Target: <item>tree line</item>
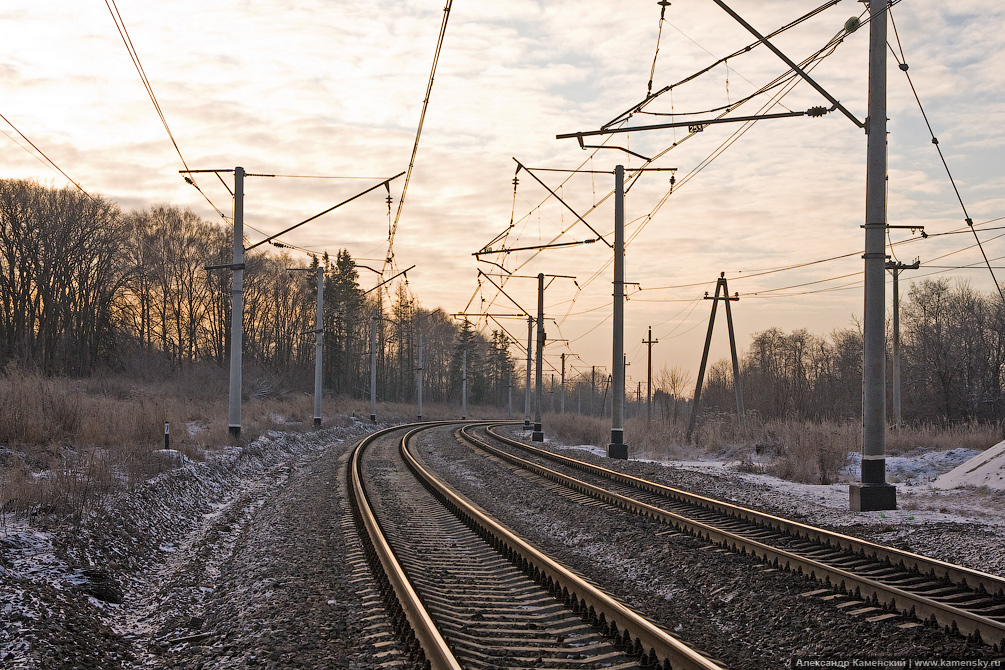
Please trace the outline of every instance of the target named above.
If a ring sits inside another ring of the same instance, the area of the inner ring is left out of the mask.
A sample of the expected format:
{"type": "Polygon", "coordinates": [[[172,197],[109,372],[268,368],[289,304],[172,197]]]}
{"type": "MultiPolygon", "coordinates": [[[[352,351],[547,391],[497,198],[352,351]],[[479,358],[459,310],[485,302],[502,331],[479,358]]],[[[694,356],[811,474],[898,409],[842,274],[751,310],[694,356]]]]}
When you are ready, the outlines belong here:
{"type": "MultiPolygon", "coordinates": [[[[1001,422],[1005,405],[1005,306],[998,291],[982,294],[967,282],[927,278],[913,284],[901,306],[901,391],[903,420],[914,423],[980,421],[1001,422]]],[[[840,329],[821,337],[800,328],[789,333],[773,328],[754,334],[741,363],[740,378],[745,408],[768,418],[794,418],[840,420],[853,419],[861,416],[862,390],[862,333],[860,328],[840,329]]],[[[702,393],[703,407],[727,412],[736,410],[731,365],[723,359],[712,366],[702,393]]],[[[888,408],[892,397],[892,332],[888,322],[887,375],[888,408]]]]}
{"type": "MultiPolygon", "coordinates": [[[[0,364],[14,363],[54,374],[85,376],[100,367],[117,367],[136,355],[165,361],[176,370],[198,364],[226,364],[230,337],[230,272],[206,271],[205,267],[230,263],[232,231],[176,207],[161,206],[123,213],[115,203],[71,189],[55,189],[29,180],[0,180],[0,364]]],[[[359,397],[369,394],[370,341],[375,328],[379,398],[409,403],[415,399],[420,338],[423,348],[424,397],[432,401],[458,401],[465,357],[470,402],[505,405],[511,384],[515,387],[514,414],[523,413],[523,374],[516,374],[505,332],[482,333],[438,309],[423,308],[404,282],[369,293],[361,287],[357,264],[344,250],[312,259],[309,269],[324,268],[324,387],[327,392],[359,397]]],[[[998,293],[982,294],[965,282],[926,278],[912,285],[901,308],[902,410],[906,421],[999,421],[1002,415],[1005,360],[1005,307],[998,293]]],[[[754,334],[741,360],[740,376],[745,408],[768,418],[847,420],[861,416],[862,333],[854,326],[820,336],[801,328],[788,333],[774,327],[754,334]]],[[[316,273],[291,271],[299,263],[286,250],[263,247],[246,254],[244,336],[245,359],[268,374],[305,389],[313,382],[316,273]]],[[[610,404],[608,374],[570,374],[566,388],[567,410],[602,415],[610,404]]],[[[658,371],[653,393],[659,410],[668,421],[681,415],[694,388],[680,366],[658,371]]],[[[702,394],[703,409],[733,411],[735,405],[731,365],[723,359],[710,367],[702,394]]],[[[546,380],[546,411],[556,401],[546,380]]],[[[891,363],[888,359],[887,390],[892,391],[891,363]]]]}
{"type": "MultiPolygon", "coordinates": [[[[232,250],[232,231],[174,206],[156,206],[140,211],[122,212],[116,204],[69,188],[55,189],[27,180],[0,180],[0,361],[60,375],[84,376],[103,366],[114,368],[138,357],[161,360],[178,370],[196,364],[224,365],[230,353],[230,271],[207,271],[204,266],[229,264],[232,250]]],[[[297,262],[288,251],[263,248],[246,253],[244,288],[244,359],[273,378],[308,387],[313,382],[318,266],[324,270],[324,387],[327,392],[360,397],[369,394],[371,340],[375,330],[379,397],[384,400],[408,402],[415,399],[420,336],[423,348],[424,398],[434,402],[459,399],[462,361],[466,354],[470,403],[499,403],[505,395],[513,365],[504,333],[482,334],[438,309],[424,309],[403,281],[390,288],[367,292],[361,287],[357,265],[346,250],[312,259],[309,272],[296,271],[297,262]]]]}

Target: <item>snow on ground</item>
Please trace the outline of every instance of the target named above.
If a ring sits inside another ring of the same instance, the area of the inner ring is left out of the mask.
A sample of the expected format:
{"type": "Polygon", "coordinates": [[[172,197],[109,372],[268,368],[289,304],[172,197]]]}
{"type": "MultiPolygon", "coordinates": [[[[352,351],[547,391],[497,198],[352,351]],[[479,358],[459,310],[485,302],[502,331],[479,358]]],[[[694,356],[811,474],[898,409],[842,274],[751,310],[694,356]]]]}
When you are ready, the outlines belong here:
{"type": "MultiPolygon", "coordinates": [[[[37,517],[29,523],[10,514],[0,515],[0,667],[15,670],[56,667],[109,668],[128,667],[136,658],[122,636],[124,627],[133,635],[153,620],[139,621],[150,609],[141,596],[153,592],[173,564],[194,553],[213,555],[227,551],[243,521],[285,482],[292,467],[323,451],[373,430],[375,426],[354,421],[351,426],[332,428],[313,433],[272,432],[246,445],[225,447],[206,453],[204,462],[194,462],[175,450],[157,450],[174,468],[161,473],[135,489],[113,495],[74,528],[56,519],[37,517]],[[214,522],[234,509],[233,518],[223,525],[214,522]]],[[[202,581],[193,581],[194,590],[201,590],[202,581]]]]}
{"type": "Polygon", "coordinates": [[[973,457],[952,470],[939,476],[932,485],[936,488],[941,489],[951,489],[963,486],[985,486],[991,489],[1005,490],[1005,440],[984,451],[976,453],[973,457]]]}
{"type": "Polygon", "coordinates": [[[740,471],[739,461],[717,460],[641,462],[607,460],[605,450],[590,446],[563,447],[553,442],[548,447],[578,451],[582,458],[682,489],[877,542],[1005,577],[1005,555],[1000,551],[1005,542],[1005,520],[1000,511],[1005,503],[1005,491],[992,489],[976,479],[973,484],[947,489],[935,486],[941,477],[971,459],[976,462],[991,455],[991,450],[978,453],[964,448],[942,451],[918,451],[887,459],[889,480],[896,483],[898,509],[887,511],[851,512],[848,483],[857,479],[858,469],[855,459],[843,474],[845,482],[826,485],[800,484],[768,475],[740,471]]]}
{"type": "MultiPolygon", "coordinates": [[[[51,667],[57,653],[64,667],[125,668],[148,660],[131,641],[137,635],[180,636],[171,617],[178,612],[189,612],[186,622],[201,621],[199,603],[214,591],[220,557],[233,553],[235,538],[264,500],[281,486],[297,468],[332,446],[374,429],[373,425],[356,422],[351,427],[327,429],[320,434],[274,432],[246,446],[221,448],[199,463],[167,449],[161,455],[177,466],[107,503],[107,508],[90,516],[80,528],[34,525],[0,515],[0,666],[19,670],[51,667]],[[172,574],[191,579],[172,592],[177,599],[161,610],[142,596],[154,594],[172,574]],[[203,557],[199,575],[176,565],[185,557],[203,557]]],[[[738,471],[738,463],[724,460],[627,462],[642,475],[690,490],[852,533],[998,574],[1005,574],[1005,560],[1000,551],[1005,533],[1005,521],[1000,514],[1005,492],[988,484],[989,477],[1001,476],[1005,455],[1005,442],[983,452],[961,449],[909,453],[887,459],[889,480],[897,483],[898,511],[853,513],[849,509],[848,483],[858,476],[858,455],[853,453],[842,483],[826,485],[798,484],[767,475],[738,471]]],[[[585,459],[607,456],[604,449],[590,446],[564,447],[548,440],[549,447],[589,452],[585,459]]]]}
{"type": "MultiPolygon", "coordinates": [[[[771,491],[770,495],[760,496],[775,505],[798,510],[815,524],[834,526],[846,526],[878,521],[918,525],[936,522],[963,523],[981,522],[999,526],[1005,531],[1005,522],[1000,513],[1000,498],[988,490],[985,473],[993,470],[995,478],[1005,474],[1005,441],[984,452],[963,448],[940,451],[917,450],[902,456],[888,456],[887,461],[887,479],[898,488],[898,509],[884,512],[852,512],[849,508],[849,482],[856,481],[860,470],[861,453],[849,453],[849,463],[841,472],[843,482],[825,485],[797,483],[769,475],[741,472],[737,461],[716,459],[684,461],[639,459],[665,467],[723,477],[752,484],[754,490],[771,491]],[[990,463],[966,477],[954,473],[965,472],[986,461],[990,463]]],[[[604,458],[607,450],[590,445],[563,446],[555,442],[547,442],[555,449],[583,451],[604,458]]]]}

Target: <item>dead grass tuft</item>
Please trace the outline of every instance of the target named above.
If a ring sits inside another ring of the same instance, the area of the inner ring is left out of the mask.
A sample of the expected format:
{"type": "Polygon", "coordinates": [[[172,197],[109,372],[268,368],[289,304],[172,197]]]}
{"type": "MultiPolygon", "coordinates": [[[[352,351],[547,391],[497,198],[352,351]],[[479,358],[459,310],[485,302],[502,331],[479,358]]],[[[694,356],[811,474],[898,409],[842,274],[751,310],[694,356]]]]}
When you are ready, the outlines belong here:
{"type": "MultiPolygon", "coordinates": [[[[850,453],[861,451],[861,426],[857,422],[765,421],[753,413],[748,415],[741,426],[733,414],[706,413],[696,429],[692,445],[685,442],[686,421],[666,422],[655,420],[650,424],[635,418],[626,421],[625,432],[631,457],[667,460],[689,460],[701,457],[722,459],[733,462],[735,468],[746,472],[765,473],[801,483],[828,484],[840,481],[850,453]]],[[[974,423],[944,427],[929,425],[888,431],[887,453],[896,455],[917,450],[942,450],[963,447],[983,451],[1003,438],[1003,425],[983,425],[974,423]]],[[[566,414],[546,416],[546,432],[569,444],[590,444],[604,449],[609,441],[610,419],[566,414]]]]}
{"type": "MultiPolygon", "coordinates": [[[[165,420],[170,424],[170,448],[191,460],[202,460],[216,449],[234,442],[227,428],[228,403],[226,371],[204,366],[173,374],[160,368],[155,374],[103,375],[84,380],[53,378],[9,366],[0,376],[0,517],[5,513],[40,519],[78,521],[110,492],[135,485],[184,461],[163,452],[165,420]]],[[[313,395],[284,388],[271,378],[249,376],[243,400],[241,443],[248,443],[270,431],[313,431],[313,395]]],[[[369,401],[340,396],[324,398],[322,412],[324,427],[352,425],[354,418],[368,422],[370,415],[369,401]]],[[[384,425],[416,420],[415,405],[379,403],[377,420],[384,425]]],[[[424,419],[459,419],[460,406],[433,403],[424,405],[424,419]]],[[[470,418],[505,419],[503,409],[469,406],[470,418]]]]}

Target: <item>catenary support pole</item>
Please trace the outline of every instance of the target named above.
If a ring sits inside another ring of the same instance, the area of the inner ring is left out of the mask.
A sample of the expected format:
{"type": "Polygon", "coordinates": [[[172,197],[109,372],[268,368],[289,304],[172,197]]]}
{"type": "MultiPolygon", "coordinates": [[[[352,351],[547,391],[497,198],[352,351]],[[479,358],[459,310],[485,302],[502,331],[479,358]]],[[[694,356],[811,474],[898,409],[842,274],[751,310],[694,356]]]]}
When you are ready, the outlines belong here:
{"type": "Polygon", "coordinates": [[[590,407],[590,416],[595,416],[594,400],[596,393],[596,366],[591,366],[591,384],[590,407]]]}
{"type": "Polygon", "coordinates": [[[885,443],[886,432],[885,365],[885,267],[887,144],[886,88],[887,6],[886,0],[868,0],[870,20],[867,138],[866,211],[865,218],[863,361],[863,435],[861,480],[849,486],[850,508],[854,511],[896,510],[896,487],[886,482],[885,443]]]}
{"type": "Polygon", "coordinates": [[[370,397],[370,417],[372,422],[376,423],[376,389],[377,367],[376,363],[377,359],[376,353],[377,343],[377,313],[375,309],[371,316],[371,352],[370,397]]]}
{"type": "Polygon", "coordinates": [[[462,420],[466,420],[467,416],[467,375],[466,368],[467,352],[465,348],[462,352],[462,420]]]}
{"type": "Polygon", "coordinates": [[[905,264],[898,261],[887,261],[885,267],[892,271],[893,283],[893,342],[892,375],[892,394],[894,421],[894,427],[900,430],[904,425],[902,414],[901,373],[900,338],[899,299],[899,275],[902,270],[909,269],[918,269],[921,265],[917,259],[913,264],[905,264]]]}
{"type": "Polygon", "coordinates": [[[538,301],[537,324],[537,342],[535,368],[535,420],[532,441],[544,441],[542,422],[543,366],[543,353],[545,341],[544,320],[544,273],[538,273],[538,301]]]}
{"type": "Polygon", "coordinates": [[[902,412],[900,354],[900,341],[899,332],[900,328],[899,317],[899,277],[900,269],[895,267],[893,271],[893,349],[892,372],[893,393],[892,394],[894,421],[895,428],[899,430],[903,424],[902,412]]]}
{"type": "Polygon", "coordinates": [[[507,418],[512,421],[513,411],[513,390],[512,369],[510,368],[508,372],[508,407],[507,418]]]}
{"type": "Polygon", "coordinates": [[[417,380],[417,394],[418,408],[417,419],[421,422],[423,415],[422,403],[423,383],[423,347],[422,334],[419,334],[418,345],[418,357],[417,380]]]}
{"type": "Polygon", "coordinates": [[[624,165],[617,165],[615,169],[615,226],[613,320],[612,387],[612,410],[611,441],[608,446],[608,458],[627,459],[628,455],[627,446],[624,440],[624,408],[625,386],[624,347],[624,258],[625,251],[624,228],[624,165]]]}
{"type": "Polygon", "coordinates": [[[523,430],[531,430],[532,427],[530,422],[531,416],[531,376],[532,358],[533,336],[533,325],[534,321],[533,317],[528,316],[528,330],[527,353],[526,370],[525,393],[525,420],[523,430]]]}
{"type": "Polygon", "coordinates": [[[244,182],[245,172],[243,167],[235,167],[234,212],[233,270],[231,296],[232,300],[230,356],[229,419],[229,434],[238,439],[241,433],[243,324],[243,276],[244,254],[243,226],[244,212],[244,182]]]}
{"type": "Polygon", "coordinates": [[[322,372],[323,350],[324,306],[324,267],[320,264],[317,269],[317,300],[315,336],[316,334],[315,351],[314,405],[314,426],[319,428],[322,424],[322,372]]]}

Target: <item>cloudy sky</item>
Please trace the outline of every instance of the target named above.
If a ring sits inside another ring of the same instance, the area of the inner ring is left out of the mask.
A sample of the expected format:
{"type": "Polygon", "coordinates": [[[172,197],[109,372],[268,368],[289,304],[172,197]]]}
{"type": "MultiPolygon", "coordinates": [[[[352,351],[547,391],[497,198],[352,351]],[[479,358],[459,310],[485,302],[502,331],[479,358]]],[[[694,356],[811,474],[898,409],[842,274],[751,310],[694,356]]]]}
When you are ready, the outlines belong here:
{"type": "MultiPolygon", "coordinates": [[[[754,38],[712,2],[672,2],[661,28],[656,0],[611,3],[586,0],[459,2],[452,8],[415,166],[394,244],[395,267],[410,267],[409,285],[424,306],[507,315],[520,311],[476,272],[503,274],[498,265],[479,263],[472,254],[508,230],[493,249],[592,240],[592,231],[524,171],[514,195],[515,158],[533,170],[598,232],[613,242],[612,170],[617,163],[638,168],[642,159],[616,149],[586,150],[556,134],[595,130],[644,99],[652,70],[654,92],[674,84],[752,42],[754,38]]],[[[248,178],[245,208],[251,244],[407,168],[444,10],[443,0],[242,0],[150,2],[119,0],[117,7],[183,157],[192,169],[243,167],[250,172],[340,179],[248,178]]],[[[716,125],[690,136],[685,128],[615,135],[606,142],[658,160],[651,167],[677,168],[672,194],[669,172],[644,172],[627,193],[627,280],[636,283],[625,311],[629,385],[644,377],[646,327],[653,327],[655,364],[697,369],[711,303],[700,299],[722,271],[741,300],[731,305],[740,345],[753,333],[774,326],[826,334],[861,318],[865,135],[839,112],[826,116],[716,125]]],[[[0,113],[84,189],[134,210],[165,203],[190,208],[208,220],[223,220],[177,172],[183,167],[148,97],[105,3],[39,0],[0,7],[0,113]]],[[[909,72],[992,264],[1005,266],[1005,220],[1005,69],[1001,68],[1005,7],[986,1],[903,0],[893,7],[892,49],[910,65],[909,72]]],[[[966,279],[983,291],[994,290],[988,269],[954,269],[983,262],[905,77],[890,54],[889,223],[925,226],[927,240],[900,228],[889,233],[895,258],[924,265],[904,277],[941,276],[966,279]]],[[[537,273],[576,276],[554,279],[546,293],[549,329],[551,359],[566,351],[578,369],[610,365],[611,250],[601,243],[485,256],[515,275],[504,283],[505,293],[533,312],[537,273]]],[[[742,100],[787,71],[763,46],[729,60],[652,101],[645,111],[676,115],[713,110],[742,100]]],[[[379,265],[387,250],[389,219],[383,188],[290,234],[284,241],[317,252],[345,248],[362,263],[379,265]]],[[[866,115],[868,29],[850,34],[812,70],[813,77],[860,120],[866,115]]],[[[797,61],[823,48],[865,5],[845,0],[776,38],[776,44],[797,61]]],[[[0,120],[1,176],[66,185],[11,126],[0,120]]],[[[729,6],[765,34],[818,7],[818,0],[732,0],[729,6]]],[[[734,110],[733,116],[804,110],[826,102],[805,83],[762,94],[734,110]]],[[[198,182],[216,206],[230,215],[230,197],[221,182],[204,174],[198,182]]],[[[727,356],[725,323],[720,309],[712,357],[727,356]]],[[[518,340],[526,336],[525,321],[499,319],[518,340]]],[[[669,122],[669,117],[642,114],[627,125],[669,122]]],[[[391,184],[396,211],[404,179],[391,184]]],[[[677,120],[709,119],[719,111],[677,120]]]]}

